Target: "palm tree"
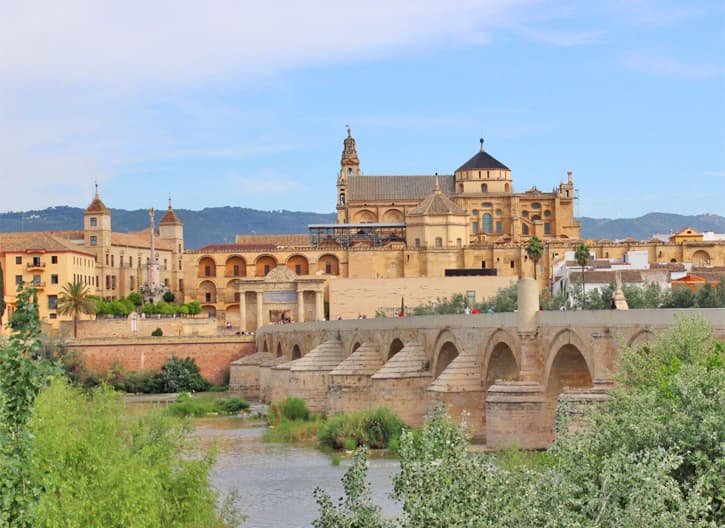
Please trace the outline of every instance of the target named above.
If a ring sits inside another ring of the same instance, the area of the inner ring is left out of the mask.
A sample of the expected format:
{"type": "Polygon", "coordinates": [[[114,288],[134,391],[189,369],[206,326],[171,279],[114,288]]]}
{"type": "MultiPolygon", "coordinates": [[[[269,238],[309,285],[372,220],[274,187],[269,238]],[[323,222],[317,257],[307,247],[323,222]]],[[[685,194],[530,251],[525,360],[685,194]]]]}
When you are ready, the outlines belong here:
{"type": "Polygon", "coordinates": [[[540,260],[542,256],[544,251],[544,247],[542,242],[537,236],[532,236],[528,241],[525,250],[530,260],[532,260],[534,264],[534,278],[536,281],[536,270],[538,261],[540,260]]]}
{"type": "Polygon", "coordinates": [[[57,303],[57,310],[59,314],[72,316],[73,320],[73,336],[77,338],[77,322],[81,314],[86,314],[90,315],[95,313],[95,301],[91,296],[88,288],[79,282],[73,282],[64,286],[57,303]]]}
{"type": "Polygon", "coordinates": [[[585,303],[585,294],[584,267],[587,263],[590,257],[589,249],[585,243],[581,242],[575,246],[574,254],[576,262],[580,265],[581,269],[581,279],[582,299],[581,303],[585,303]]]}

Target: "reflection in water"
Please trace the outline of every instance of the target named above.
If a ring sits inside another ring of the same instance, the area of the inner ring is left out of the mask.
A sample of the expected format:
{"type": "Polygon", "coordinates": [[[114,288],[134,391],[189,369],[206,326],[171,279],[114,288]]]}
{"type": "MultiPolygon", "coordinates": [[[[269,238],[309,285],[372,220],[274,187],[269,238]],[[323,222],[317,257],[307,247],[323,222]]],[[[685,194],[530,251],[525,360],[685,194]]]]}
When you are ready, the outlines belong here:
{"type": "MultiPolygon", "coordinates": [[[[328,456],[314,449],[281,444],[262,443],[260,439],[265,427],[250,425],[238,417],[220,418],[195,419],[196,433],[203,441],[213,441],[218,449],[217,462],[211,477],[214,483],[223,493],[235,488],[239,491],[241,511],[249,517],[243,528],[292,527],[309,527],[318,514],[312,492],[318,485],[332,496],[334,503],[342,493],[341,477],[351,461],[345,460],[337,467],[332,465],[328,456]]],[[[369,463],[368,480],[371,484],[375,503],[382,506],[384,513],[392,516],[400,513],[400,505],[387,497],[392,488],[391,476],[399,470],[398,460],[372,459],[369,463]]]]}

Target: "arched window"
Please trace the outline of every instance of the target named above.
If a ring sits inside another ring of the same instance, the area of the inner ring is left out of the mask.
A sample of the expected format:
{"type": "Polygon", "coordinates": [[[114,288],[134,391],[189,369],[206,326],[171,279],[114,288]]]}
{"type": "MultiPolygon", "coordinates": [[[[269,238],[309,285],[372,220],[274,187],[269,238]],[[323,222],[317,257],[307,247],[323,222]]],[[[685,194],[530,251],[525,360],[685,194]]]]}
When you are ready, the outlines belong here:
{"type": "Polygon", "coordinates": [[[545,210],[544,213],[544,217],[548,218],[549,217],[551,216],[551,211],[549,210],[545,210]]]}
{"type": "Polygon", "coordinates": [[[527,224],[523,224],[522,227],[522,234],[524,235],[528,235],[529,233],[529,229],[527,224]]]}
{"type": "Polygon", "coordinates": [[[541,209],[541,204],[537,202],[538,203],[532,203],[531,206],[532,209],[541,209]]]}
{"type": "Polygon", "coordinates": [[[472,216],[477,217],[479,215],[479,211],[477,209],[473,209],[472,212],[472,216]]]}
{"type": "Polygon", "coordinates": [[[492,231],[492,215],[489,213],[485,213],[483,216],[483,231],[487,233],[493,232],[492,231]]]}
{"type": "Polygon", "coordinates": [[[345,195],[344,193],[340,193],[340,205],[344,206],[345,204],[345,195]]]}
{"type": "Polygon", "coordinates": [[[488,192],[488,187],[486,183],[482,184],[481,185],[481,192],[485,193],[488,192]]]}
{"type": "Polygon", "coordinates": [[[436,237],[435,240],[435,247],[438,248],[442,248],[443,243],[441,237],[436,237]]]}
{"type": "Polygon", "coordinates": [[[347,171],[348,176],[352,176],[353,175],[353,171],[352,168],[348,168],[347,171]]]}

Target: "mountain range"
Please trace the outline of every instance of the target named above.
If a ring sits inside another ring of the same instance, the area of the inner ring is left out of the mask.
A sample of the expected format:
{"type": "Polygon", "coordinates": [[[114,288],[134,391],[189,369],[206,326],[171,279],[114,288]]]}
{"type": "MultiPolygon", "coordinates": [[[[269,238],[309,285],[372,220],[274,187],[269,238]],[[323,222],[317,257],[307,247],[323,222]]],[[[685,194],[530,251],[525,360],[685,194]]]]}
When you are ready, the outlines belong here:
{"type": "MultiPolygon", "coordinates": [[[[329,214],[280,210],[276,211],[263,211],[246,208],[229,206],[207,208],[198,211],[179,209],[174,210],[184,224],[185,244],[187,248],[195,248],[212,243],[233,242],[236,234],[283,234],[306,233],[308,224],[336,223],[336,213],[329,214]]],[[[725,234],[725,217],[712,214],[693,215],[689,216],[666,213],[650,213],[640,217],[629,219],[599,219],[587,217],[580,218],[583,238],[593,240],[632,238],[639,240],[649,239],[653,234],[675,232],[688,226],[700,231],[712,231],[725,234]]],[[[83,208],[58,206],[40,210],[0,213],[0,232],[72,230],[82,230],[83,208]]],[[[144,209],[134,210],[111,209],[113,230],[123,232],[141,230],[148,226],[148,211],[144,209]]]]}

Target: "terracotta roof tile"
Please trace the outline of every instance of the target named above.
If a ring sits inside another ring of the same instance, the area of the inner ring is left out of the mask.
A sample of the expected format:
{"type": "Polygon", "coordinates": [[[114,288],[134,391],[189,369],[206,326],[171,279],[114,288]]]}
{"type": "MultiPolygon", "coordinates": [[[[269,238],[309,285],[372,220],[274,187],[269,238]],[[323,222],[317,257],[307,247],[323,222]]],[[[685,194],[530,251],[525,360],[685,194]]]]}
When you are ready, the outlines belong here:
{"type": "MultiPolygon", "coordinates": [[[[348,201],[361,202],[379,200],[422,200],[434,190],[436,175],[417,175],[413,176],[359,176],[348,178],[348,201]]],[[[442,193],[449,194],[454,194],[455,177],[451,175],[438,175],[439,183],[442,193]]]]}
{"type": "Polygon", "coordinates": [[[21,252],[29,250],[60,251],[70,251],[82,253],[93,256],[93,254],[82,247],[64,238],[45,232],[15,232],[13,233],[0,233],[0,251],[21,252]]]}

